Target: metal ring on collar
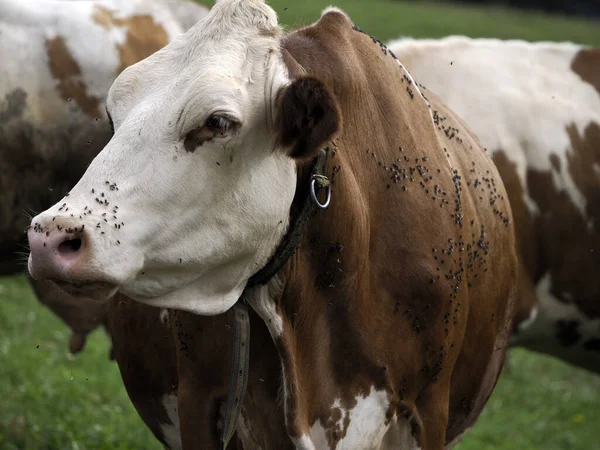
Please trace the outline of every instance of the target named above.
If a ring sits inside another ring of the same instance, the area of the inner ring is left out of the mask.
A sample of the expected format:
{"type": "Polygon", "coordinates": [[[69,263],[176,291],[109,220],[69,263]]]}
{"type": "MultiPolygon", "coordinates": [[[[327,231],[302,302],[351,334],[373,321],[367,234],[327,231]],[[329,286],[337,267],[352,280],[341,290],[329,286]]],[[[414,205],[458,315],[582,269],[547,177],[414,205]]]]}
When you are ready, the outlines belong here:
{"type": "Polygon", "coordinates": [[[322,175],[318,175],[314,174],[316,175],[312,175],[310,182],[310,191],[311,197],[314,203],[321,209],[327,209],[330,203],[331,199],[331,192],[330,183],[327,177],[322,175]],[[327,192],[325,203],[320,203],[317,197],[317,193],[316,189],[320,190],[325,188],[327,192]],[[318,187],[316,185],[318,181],[318,187]]]}

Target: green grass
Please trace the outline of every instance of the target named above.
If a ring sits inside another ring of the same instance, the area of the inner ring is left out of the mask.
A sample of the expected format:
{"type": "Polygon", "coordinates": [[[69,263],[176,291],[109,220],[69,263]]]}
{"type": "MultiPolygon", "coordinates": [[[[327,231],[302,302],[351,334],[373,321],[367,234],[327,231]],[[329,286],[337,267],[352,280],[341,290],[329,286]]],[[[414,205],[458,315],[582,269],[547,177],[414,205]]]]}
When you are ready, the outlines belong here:
{"type": "Polygon", "coordinates": [[[0,278],[0,450],[24,449],[65,450],[119,449],[125,450],[162,448],[139,419],[125,392],[116,363],[108,360],[109,344],[103,330],[93,333],[82,353],[74,357],[68,353],[67,345],[69,333],[63,324],[35,300],[27,282],[21,277],[0,278]]]}
{"type": "MultiPolygon", "coordinates": [[[[108,341],[102,331],[95,332],[90,338],[84,352],[74,357],[67,353],[68,332],[60,322],[35,300],[26,281],[20,277],[0,279],[0,450],[28,449],[65,450],[119,449],[125,450],[161,448],[136,414],[125,393],[116,364],[108,360],[108,341]]],[[[600,378],[561,363],[555,360],[522,350],[512,350],[511,355],[511,369],[503,374],[497,387],[480,420],[457,448],[463,450],[589,450],[598,448],[599,433],[596,427],[600,420],[600,378]]]]}
{"type": "MultiPolygon", "coordinates": [[[[108,361],[108,342],[103,332],[93,333],[83,354],[73,357],[67,353],[68,332],[62,324],[36,301],[23,277],[0,279],[0,450],[28,449],[63,450],[119,449],[124,450],[161,448],[144,426],[127,398],[115,363],[108,361]]],[[[459,450],[545,450],[560,449],[587,450],[600,448],[600,432],[595,428],[600,421],[600,378],[570,367],[549,358],[520,350],[511,351],[512,370],[504,373],[480,420],[459,446],[459,450]]],[[[321,10],[330,4],[338,5],[347,11],[360,27],[383,40],[409,35],[416,37],[438,37],[450,34],[462,34],[475,37],[521,38],[531,40],[567,40],[600,46],[600,25],[589,21],[560,18],[538,14],[524,14],[498,9],[485,10],[418,1],[368,0],[318,1],[314,0],[274,0],[269,3],[279,12],[281,22],[288,26],[309,23],[317,18],[321,10]]]]}
{"type": "MultiPolygon", "coordinates": [[[[383,41],[403,36],[424,37],[441,37],[452,34],[466,35],[473,37],[494,37],[508,39],[571,41],[584,44],[600,46],[600,23],[583,19],[565,18],[538,13],[525,13],[499,8],[491,8],[485,9],[424,1],[371,0],[266,0],[277,11],[281,23],[287,26],[310,23],[316,20],[324,8],[330,5],[334,5],[344,9],[358,26],[383,41]]],[[[213,5],[214,1],[199,1],[204,4],[213,5]]]]}
{"type": "Polygon", "coordinates": [[[600,448],[600,433],[596,427],[600,420],[600,377],[569,366],[554,359],[523,350],[518,349],[510,351],[511,367],[503,373],[497,386],[478,423],[456,448],[460,450],[591,450],[600,448]]]}

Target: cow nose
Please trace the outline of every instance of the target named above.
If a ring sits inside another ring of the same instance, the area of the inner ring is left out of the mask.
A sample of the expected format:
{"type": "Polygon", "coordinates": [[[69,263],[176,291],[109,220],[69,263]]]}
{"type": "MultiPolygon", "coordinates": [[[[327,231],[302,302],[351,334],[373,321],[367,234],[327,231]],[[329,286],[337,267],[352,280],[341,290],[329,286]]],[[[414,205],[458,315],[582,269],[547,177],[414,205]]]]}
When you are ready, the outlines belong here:
{"type": "Polygon", "coordinates": [[[89,251],[89,246],[87,233],[84,227],[78,228],[70,228],[66,226],[57,225],[50,230],[35,226],[28,231],[28,237],[30,250],[29,269],[31,276],[35,279],[49,279],[63,281],[69,281],[73,267],[81,263],[89,251]]]}

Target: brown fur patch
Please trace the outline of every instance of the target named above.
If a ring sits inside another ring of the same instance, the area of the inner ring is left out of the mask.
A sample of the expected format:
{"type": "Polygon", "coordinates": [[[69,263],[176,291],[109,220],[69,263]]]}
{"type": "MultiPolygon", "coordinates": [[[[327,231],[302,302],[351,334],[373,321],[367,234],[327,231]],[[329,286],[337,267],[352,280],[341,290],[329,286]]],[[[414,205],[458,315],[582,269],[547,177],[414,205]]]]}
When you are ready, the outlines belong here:
{"type": "Polygon", "coordinates": [[[561,170],[561,162],[559,157],[555,154],[551,154],[549,159],[553,168],[556,172],[560,172],[561,170]]]}
{"type": "Polygon", "coordinates": [[[537,254],[535,241],[531,239],[534,224],[533,219],[524,200],[525,191],[517,172],[517,165],[509,160],[505,152],[501,150],[494,152],[492,158],[501,176],[503,182],[506,187],[514,218],[516,224],[516,228],[518,247],[531,276],[535,276],[537,263],[537,254]]]}
{"type": "Polygon", "coordinates": [[[587,201],[586,210],[587,214],[594,220],[595,224],[600,224],[600,124],[594,123],[590,123],[586,128],[582,136],[575,125],[571,125],[566,128],[571,142],[571,151],[567,153],[568,169],[573,179],[575,184],[587,201]]]}
{"type": "Polygon", "coordinates": [[[600,93],[600,49],[585,49],[578,52],[571,65],[571,69],[580,76],[581,79],[590,84],[600,93]]]}
{"type": "MultiPolygon", "coordinates": [[[[516,226],[516,235],[518,246],[520,263],[518,296],[515,311],[515,326],[529,318],[536,302],[535,290],[531,283],[531,278],[537,278],[538,270],[538,260],[537,241],[531,237],[535,236],[534,221],[524,201],[525,192],[517,171],[517,165],[508,159],[505,151],[499,150],[494,152],[492,158],[500,174],[507,191],[516,226]]],[[[552,155],[556,160],[560,163],[556,155],[552,155]]]]}
{"type": "Polygon", "coordinates": [[[112,335],[115,358],[119,366],[122,379],[130,399],[141,418],[159,441],[166,445],[161,424],[172,424],[162,402],[164,395],[176,395],[179,383],[175,354],[176,344],[169,330],[165,331],[160,319],[160,309],[136,302],[118,293],[110,302],[108,308],[108,327],[112,335]]]}
{"type": "MultiPolygon", "coordinates": [[[[536,284],[544,273],[550,271],[552,283],[552,295],[566,302],[572,302],[590,318],[600,317],[600,306],[597,300],[600,296],[600,283],[596,275],[600,269],[600,236],[596,227],[600,222],[600,178],[595,168],[600,166],[600,125],[592,123],[586,129],[582,136],[574,125],[567,126],[567,132],[571,141],[571,149],[567,154],[568,170],[577,188],[587,200],[585,218],[564,190],[558,190],[553,181],[552,173],[529,169],[527,173],[527,184],[530,195],[540,209],[540,214],[535,219],[534,228],[529,227],[530,220],[519,215],[520,205],[513,200],[515,183],[511,182],[501,164],[499,168],[508,187],[515,215],[521,252],[524,258],[531,281],[536,284]],[[593,227],[587,226],[590,220],[594,223],[593,227]]],[[[559,158],[550,156],[550,160],[555,170],[559,165],[554,161],[559,158]]]]}
{"type": "Polygon", "coordinates": [[[49,64],[49,68],[53,77],[58,81],[58,90],[62,98],[67,101],[74,100],[87,115],[94,118],[100,116],[99,106],[101,101],[96,97],[88,95],[86,87],[81,78],[81,69],[70,53],[63,38],[58,36],[53,39],[46,40],[46,48],[49,64]]]}
{"type": "Polygon", "coordinates": [[[112,11],[103,6],[96,6],[92,18],[97,24],[108,30],[114,27],[123,27],[127,29],[126,41],[122,44],[117,44],[116,47],[119,53],[121,63],[116,73],[122,72],[127,67],[136,63],[158,51],[168,43],[168,37],[164,28],[155,22],[152,16],[148,15],[136,15],[126,19],[117,18],[112,11]]]}
{"type": "MultiPolygon", "coordinates": [[[[597,300],[600,296],[600,281],[597,276],[600,266],[600,236],[595,228],[588,227],[588,217],[584,218],[565,191],[558,190],[553,182],[552,173],[529,169],[527,173],[527,184],[531,196],[541,210],[535,221],[535,233],[528,238],[540,242],[543,252],[537,272],[541,274],[550,271],[552,283],[552,295],[566,302],[572,302],[590,318],[600,317],[600,305],[597,300]],[[572,296],[572,301],[566,295],[572,296]]],[[[581,190],[588,199],[598,199],[599,191],[597,182],[595,190],[591,184],[587,193],[584,183],[585,177],[580,171],[586,165],[580,161],[586,158],[585,153],[580,154],[580,149],[588,146],[576,140],[572,142],[573,148],[569,156],[569,171],[573,174],[577,186],[584,186],[581,190]]],[[[592,212],[598,206],[591,204],[592,212]]],[[[590,161],[586,160],[590,164],[589,171],[593,170],[590,161]]],[[[534,278],[534,282],[539,281],[539,276],[534,278]]],[[[570,129],[572,139],[576,137],[570,129]]]]}
{"type": "Polygon", "coordinates": [[[18,88],[13,91],[6,94],[4,101],[0,101],[0,123],[4,123],[10,120],[19,120],[22,116],[26,108],[27,102],[27,94],[22,88],[18,88]]]}
{"type": "Polygon", "coordinates": [[[215,135],[214,131],[210,130],[205,126],[201,126],[203,127],[198,127],[191,131],[187,133],[184,142],[184,147],[187,152],[193,153],[196,149],[204,144],[204,143],[213,139],[215,135]]]}

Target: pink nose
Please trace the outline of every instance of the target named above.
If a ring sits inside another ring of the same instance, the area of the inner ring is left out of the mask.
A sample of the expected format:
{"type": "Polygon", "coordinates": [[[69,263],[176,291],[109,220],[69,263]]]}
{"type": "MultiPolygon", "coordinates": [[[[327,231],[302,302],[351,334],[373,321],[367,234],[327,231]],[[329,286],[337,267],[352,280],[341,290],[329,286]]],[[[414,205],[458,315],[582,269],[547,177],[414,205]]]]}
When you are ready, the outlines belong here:
{"type": "Polygon", "coordinates": [[[73,267],[80,264],[86,257],[89,251],[89,245],[86,231],[84,226],[70,228],[66,225],[53,224],[52,227],[45,227],[35,224],[28,231],[28,236],[30,251],[29,268],[31,275],[34,279],[49,279],[63,281],[69,281],[73,267]]]}

